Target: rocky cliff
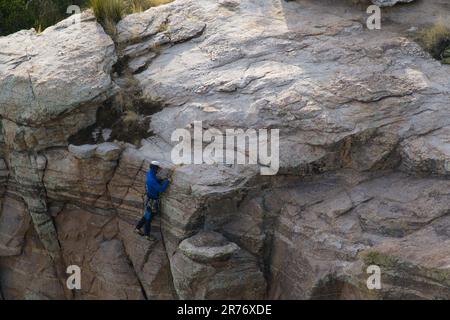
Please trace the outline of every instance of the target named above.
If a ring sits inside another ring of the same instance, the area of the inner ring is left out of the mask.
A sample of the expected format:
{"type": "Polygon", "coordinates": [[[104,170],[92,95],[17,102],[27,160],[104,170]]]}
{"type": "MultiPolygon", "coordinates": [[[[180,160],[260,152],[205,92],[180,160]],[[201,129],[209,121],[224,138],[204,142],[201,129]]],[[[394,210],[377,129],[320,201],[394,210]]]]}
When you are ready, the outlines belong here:
{"type": "Polygon", "coordinates": [[[109,37],[88,11],[81,14],[79,25],[68,19],[38,34],[32,29],[0,38],[0,200],[0,291],[4,299],[154,299],[273,298],[277,299],[348,298],[376,299],[405,298],[450,299],[450,66],[441,65],[409,38],[406,30],[429,23],[434,16],[448,10],[448,4],[436,0],[403,5],[386,11],[382,31],[370,31],[365,27],[366,11],[345,1],[217,0],[178,0],[172,3],[127,16],[117,24],[117,33],[109,37]],[[153,222],[156,241],[148,241],[133,233],[134,222],[142,215],[145,173],[151,160],[170,163],[171,133],[178,128],[187,128],[200,119],[205,128],[280,128],[280,170],[276,176],[261,176],[255,166],[231,165],[184,165],[177,168],[170,188],[163,198],[161,215],[153,222]],[[66,266],[79,265],[82,271],[82,290],[66,290],[66,266]],[[366,285],[368,265],[377,265],[381,268],[382,289],[370,291],[366,285]]]}

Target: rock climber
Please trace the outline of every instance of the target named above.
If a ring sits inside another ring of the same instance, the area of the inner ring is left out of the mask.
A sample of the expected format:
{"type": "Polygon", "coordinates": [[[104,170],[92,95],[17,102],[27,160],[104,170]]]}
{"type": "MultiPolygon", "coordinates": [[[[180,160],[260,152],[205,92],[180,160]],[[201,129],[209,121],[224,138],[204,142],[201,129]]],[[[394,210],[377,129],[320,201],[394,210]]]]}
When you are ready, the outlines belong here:
{"type": "MultiPolygon", "coordinates": [[[[151,241],[157,240],[150,234],[151,230],[151,223],[153,219],[154,215],[158,214],[159,206],[159,200],[160,194],[164,192],[168,187],[170,182],[169,179],[162,180],[158,179],[157,174],[161,167],[159,161],[152,161],[149,167],[146,177],[146,186],[145,207],[145,211],[144,215],[137,224],[135,229],[135,233],[144,236],[151,241]],[[144,226],[144,232],[140,229],[144,226]]],[[[170,173],[170,177],[173,172],[173,168],[170,173]]]]}

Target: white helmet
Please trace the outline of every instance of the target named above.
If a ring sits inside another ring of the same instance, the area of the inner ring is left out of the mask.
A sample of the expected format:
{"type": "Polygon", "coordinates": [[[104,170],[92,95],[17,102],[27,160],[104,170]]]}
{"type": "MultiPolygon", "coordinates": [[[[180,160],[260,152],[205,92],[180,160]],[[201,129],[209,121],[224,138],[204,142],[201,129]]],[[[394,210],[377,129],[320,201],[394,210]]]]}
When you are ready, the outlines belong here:
{"type": "Polygon", "coordinates": [[[159,161],[151,161],[151,165],[160,167],[160,165],[161,165],[159,161]]]}

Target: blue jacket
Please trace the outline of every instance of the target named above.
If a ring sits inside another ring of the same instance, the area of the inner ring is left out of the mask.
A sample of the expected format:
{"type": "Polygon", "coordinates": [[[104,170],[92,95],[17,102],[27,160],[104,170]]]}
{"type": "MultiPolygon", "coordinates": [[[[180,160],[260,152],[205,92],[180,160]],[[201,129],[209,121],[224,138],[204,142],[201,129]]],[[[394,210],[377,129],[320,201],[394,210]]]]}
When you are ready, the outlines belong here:
{"type": "Polygon", "coordinates": [[[168,188],[169,184],[169,180],[165,180],[165,181],[161,183],[160,179],[157,178],[156,173],[154,169],[150,169],[147,173],[146,182],[146,188],[148,197],[154,199],[158,199],[160,194],[161,193],[163,192],[168,188]]]}

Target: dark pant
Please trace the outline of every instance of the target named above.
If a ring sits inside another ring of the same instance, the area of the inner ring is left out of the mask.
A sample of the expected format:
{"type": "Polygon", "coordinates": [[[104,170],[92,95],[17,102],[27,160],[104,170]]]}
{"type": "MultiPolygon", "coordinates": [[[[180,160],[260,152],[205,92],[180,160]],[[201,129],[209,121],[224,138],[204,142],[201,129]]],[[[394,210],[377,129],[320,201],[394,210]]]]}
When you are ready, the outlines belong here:
{"type": "Polygon", "coordinates": [[[141,219],[136,226],[136,229],[141,229],[144,225],[144,235],[146,236],[150,235],[151,229],[151,223],[153,219],[153,216],[158,213],[159,207],[159,199],[154,199],[146,198],[145,205],[145,213],[144,215],[141,219]]]}
{"type": "Polygon", "coordinates": [[[154,215],[150,215],[149,219],[146,218],[146,216],[143,216],[140,220],[136,226],[136,229],[141,229],[144,225],[144,235],[146,236],[150,235],[151,229],[151,224],[153,216],[154,215]]]}

